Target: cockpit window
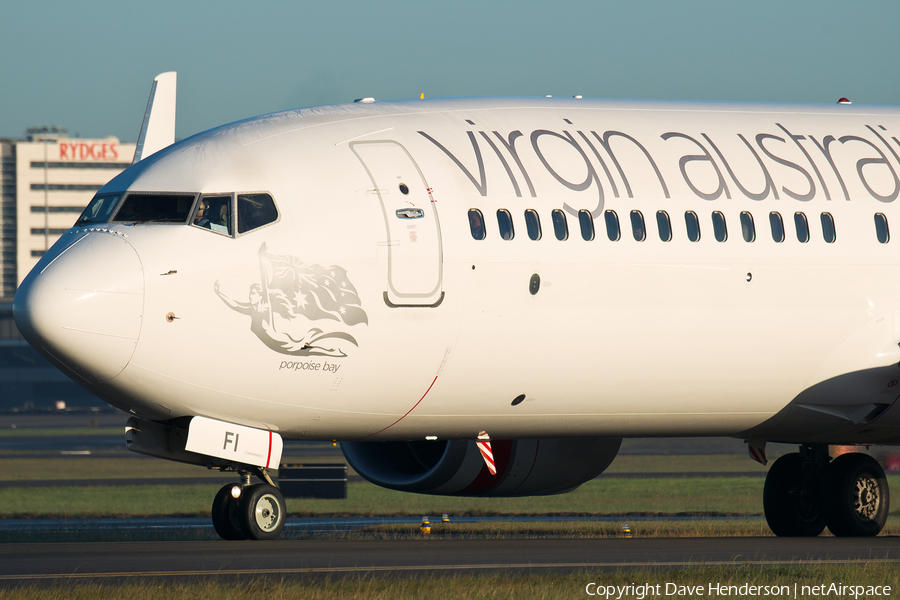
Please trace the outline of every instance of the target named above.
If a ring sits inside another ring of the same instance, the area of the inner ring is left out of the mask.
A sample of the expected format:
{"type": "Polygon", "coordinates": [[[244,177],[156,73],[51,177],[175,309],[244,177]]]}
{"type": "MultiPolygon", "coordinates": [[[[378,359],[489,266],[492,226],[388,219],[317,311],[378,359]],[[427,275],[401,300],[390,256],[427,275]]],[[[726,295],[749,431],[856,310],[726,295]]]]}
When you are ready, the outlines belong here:
{"type": "Polygon", "coordinates": [[[273,200],[269,194],[261,193],[254,194],[238,194],[237,199],[238,233],[242,234],[276,221],[278,217],[278,213],[273,200]]]}
{"type": "Polygon", "coordinates": [[[99,195],[94,197],[86,208],[82,213],[76,222],[76,225],[80,225],[94,223],[103,223],[108,221],[113,210],[121,197],[121,194],[114,194],[110,195],[99,195]]]}
{"type": "Polygon", "coordinates": [[[117,222],[152,223],[187,223],[195,199],[195,195],[152,194],[133,193],[127,195],[121,207],[113,220],[117,222]]]}
{"type": "Polygon", "coordinates": [[[232,235],[232,221],[231,216],[232,212],[231,205],[232,197],[229,193],[228,195],[209,195],[201,197],[194,211],[192,221],[192,225],[227,235],[232,235]]]}

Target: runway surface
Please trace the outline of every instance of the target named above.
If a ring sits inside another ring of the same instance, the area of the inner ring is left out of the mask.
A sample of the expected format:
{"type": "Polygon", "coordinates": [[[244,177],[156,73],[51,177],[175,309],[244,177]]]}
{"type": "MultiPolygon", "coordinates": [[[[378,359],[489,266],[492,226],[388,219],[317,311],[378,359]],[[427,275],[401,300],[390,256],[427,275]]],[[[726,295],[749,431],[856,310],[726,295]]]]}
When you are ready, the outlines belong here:
{"type": "MultiPolygon", "coordinates": [[[[0,532],[24,535],[37,533],[62,534],[79,533],[106,534],[111,538],[128,535],[137,530],[144,533],[153,532],[168,536],[161,539],[172,539],[172,535],[183,531],[208,532],[211,537],[218,540],[209,517],[159,517],[141,518],[130,518],[0,519],[0,532]]],[[[454,516],[449,518],[448,527],[458,524],[493,523],[561,523],[582,522],[634,524],[658,521],[670,522],[687,521],[739,521],[762,520],[762,516],[719,516],[715,517],[675,516],[526,516],[454,516]]],[[[294,536],[327,535],[352,533],[358,535],[359,530],[384,525],[404,525],[417,526],[421,524],[421,517],[406,516],[350,517],[304,517],[288,516],[282,537],[294,536]]],[[[431,516],[437,526],[441,515],[431,516]]]]}
{"type": "Polygon", "coordinates": [[[499,539],[314,540],[259,542],[183,542],[31,544],[0,544],[0,586],[39,581],[148,579],[159,578],[252,576],[307,577],[368,574],[412,574],[481,573],[498,570],[528,573],[616,570],[626,568],[682,568],[691,566],[801,564],[816,562],[826,564],[887,562],[900,564],[900,538],[884,537],[867,539],[827,538],[801,539],[795,538],[499,539]]]}

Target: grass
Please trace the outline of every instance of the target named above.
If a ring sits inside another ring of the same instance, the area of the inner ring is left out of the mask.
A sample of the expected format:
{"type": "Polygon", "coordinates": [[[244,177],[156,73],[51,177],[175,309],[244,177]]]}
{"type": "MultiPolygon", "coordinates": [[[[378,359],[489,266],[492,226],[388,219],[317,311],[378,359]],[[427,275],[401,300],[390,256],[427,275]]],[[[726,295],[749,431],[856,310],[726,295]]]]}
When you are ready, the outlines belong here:
{"type": "MultiPolygon", "coordinates": [[[[671,538],[721,536],[738,537],[759,537],[772,535],[763,519],[738,519],[712,520],[706,519],[670,520],[636,520],[623,518],[612,521],[546,521],[516,522],[508,521],[494,522],[456,523],[451,520],[449,524],[431,521],[431,537],[466,537],[489,538],[532,537],[656,537],[671,538]],[[627,535],[623,528],[627,524],[629,528],[627,535]]],[[[380,538],[422,536],[419,524],[380,524],[359,529],[359,534],[380,538]]]]}
{"type": "MultiPolygon", "coordinates": [[[[436,515],[447,514],[479,516],[503,515],[761,515],[762,478],[708,478],[668,479],[620,479],[594,480],[567,494],[518,498],[476,498],[433,496],[392,491],[369,484],[352,482],[348,484],[348,498],[344,500],[307,499],[287,499],[288,513],[301,516],[326,515],[355,516],[393,515],[436,515]]],[[[99,486],[37,487],[24,490],[20,488],[0,488],[0,518],[32,518],[41,517],[64,518],[82,517],[209,516],[211,501],[222,482],[191,485],[99,486]]]]}
{"type": "Polygon", "coordinates": [[[701,472],[734,472],[763,473],[767,472],[768,468],[752,460],[747,455],[726,454],[722,455],[701,455],[679,456],[649,455],[619,455],[605,472],[610,474],[623,473],[665,473],[676,472],[680,473],[701,472]]]}
{"type": "MultiPolygon", "coordinates": [[[[0,472],[0,481],[42,481],[65,480],[166,478],[198,479],[211,478],[221,479],[230,477],[236,480],[235,474],[227,475],[198,466],[159,459],[136,454],[122,457],[120,450],[117,456],[99,456],[94,454],[79,456],[60,457],[58,451],[49,456],[38,458],[3,458],[3,468],[0,472]]],[[[344,464],[343,458],[336,459],[317,457],[285,457],[283,461],[288,464],[319,463],[326,463],[344,464]]]]}
{"type": "MultiPolygon", "coordinates": [[[[336,516],[459,515],[480,516],[505,515],[718,516],[738,516],[761,515],[764,479],[757,477],[679,477],[681,478],[599,479],[588,482],[568,494],[516,498],[476,498],[433,496],[392,491],[363,482],[348,483],[348,498],[341,500],[287,498],[288,514],[299,516],[331,515],[336,516]]],[[[0,488],[0,518],[70,518],[180,516],[209,516],[212,498],[223,483],[219,481],[189,485],[68,486],[64,487],[0,488]]],[[[894,489],[900,489],[900,476],[890,475],[888,484],[894,489]]],[[[893,514],[900,512],[900,505],[894,504],[893,514]]]]}
{"type": "MultiPolygon", "coordinates": [[[[613,520],[500,522],[487,521],[471,523],[452,521],[448,524],[432,522],[429,537],[433,539],[453,538],[502,539],[546,538],[599,538],[626,537],[622,526],[628,524],[631,538],[698,538],[721,537],[756,538],[773,536],[764,519],[760,518],[662,520],[622,518],[613,520]]],[[[135,529],[96,528],[93,524],[60,520],[53,529],[38,529],[0,530],[0,543],[20,543],[151,542],[220,541],[211,526],[186,525],[182,527],[135,529]]],[[[287,528],[278,539],[284,540],[321,539],[404,539],[425,537],[417,520],[411,523],[387,523],[335,531],[287,528]]],[[[882,536],[900,536],[900,518],[894,516],[889,518],[882,536]]],[[[821,537],[832,537],[826,528],[821,537]]]]}
{"type": "MultiPolygon", "coordinates": [[[[326,577],[295,579],[280,577],[255,577],[231,580],[157,581],[153,580],[100,583],[63,582],[49,586],[35,585],[0,591],[0,599],[55,600],[96,600],[134,598],[145,600],[195,598],[210,600],[263,597],[269,600],[302,598],[316,600],[394,600],[440,598],[449,600],[544,599],[550,600],[589,597],[586,590],[588,584],[621,588],[637,584],[650,584],[661,594],[643,596],[648,599],[687,596],[677,593],[679,586],[701,586],[705,596],[719,597],[709,593],[709,585],[737,586],[730,596],[763,598],[779,596],[763,590],[748,594],[739,592],[742,585],[786,586],[791,598],[796,585],[798,597],[814,599],[822,598],[875,597],[872,592],[866,593],[865,586],[890,586],[892,595],[900,586],[900,574],[895,564],[873,562],[863,565],[842,565],[820,564],[781,566],[734,565],[730,566],[698,566],[687,569],[624,569],[610,572],[579,570],[564,574],[535,574],[499,571],[479,574],[425,575],[416,577],[366,574],[346,577],[326,577]],[[827,586],[832,583],[864,587],[861,594],[835,594],[825,589],[813,594],[814,586],[827,586]]],[[[641,600],[642,596],[633,591],[621,598],[641,600]]]]}
{"type": "MultiPolygon", "coordinates": [[[[433,523],[428,537],[435,539],[450,538],[504,539],[515,538],[596,538],[625,537],[622,526],[627,522],[630,527],[630,537],[653,537],[676,538],[720,536],[739,537],[760,537],[772,535],[763,519],[732,519],[712,521],[705,519],[694,519],[679,521],[618,519],[614,521],[536,521],[522,522],[504,521],[433,523]]],[[[54,528],[0,530],[0,543],[135,542],[219,541],[219,537],[210,526],[186,525],[182,527],[135,529],[96,528],[91,522],[72,522],[61,519],[54,528]]],[[[425,538],[417,518],[413,523],[385,523],[343,530],[319,530],[288,527],[278,539],[287,540],[314,539],[394,539],[425,538]]]]}
{"type": "Polygon", "coordinates": [[[151,478],[195,478],[200,480],[211,477],[221,479],[225,477],[221,473],[196,466],[137,455],[117,458],[102,458],[91,455],[59,459],[58,455],[52,458],[16,458],[4,459],[0,481],[38,481],[151,478]]]}
{"type": "Polygon", "coordinates": [[[26,427],[8,428],[4,428],[0,429],[0,438],[41,437],[93,436],[104,436],[117,435],[122,437],[124,442],[124,427],[107,427],[69,427],[47,428],[30,428],[26,427]]]}
{"type": "MultiPolygon", "coordinates": [[[[57,454],[43,458],[9,458],[3,460],[3,468],[0,472],[0,481],[30,481],[68,479],[128,479],[137,477],[158,478],[186,478],[223,477],[219,473],[195,466],[136,455],[123,457],[104,457],[93,455],[61,458],[57,454]]],[[[633,473],[688,473],[745,472],[749,474],[765,473],[767,468],[742,456],[732,455],[704,455],[678,459],[662,456],[630,456],[618,456],[606,473],[612,474],[633,473]]],[[[284,463],[344,463],[343,457],[297,457],[284,457],[284,463]]]]}
{"type": "Polygon", "coordinates": [[[655,515],[659,514],[682,515],[761,515],[762,480],[755,478],[665,478],[592,480],[567,494],[518,498],[473,498],[432,496],[397,492],[365,484],[348,485],[348,499],[336,506],[335,501],[310,499],[289,502],[288,510],[303,515],[330,513],[339,508],[340,514],[363,515],[398,514],[425,515],[439,515],[443,513],[478,516],[485,515],[655,515]]]}
{"type": "Polygon", "coordinates": [[[23,488],[0,488],[0,518],[91,518],[114,517],[169,516],[200,516],[209,514],[209,505],[219,486],[198,484],[194,485],[160,486],[113,486],[109,487],[87,486],[23,488]]]}

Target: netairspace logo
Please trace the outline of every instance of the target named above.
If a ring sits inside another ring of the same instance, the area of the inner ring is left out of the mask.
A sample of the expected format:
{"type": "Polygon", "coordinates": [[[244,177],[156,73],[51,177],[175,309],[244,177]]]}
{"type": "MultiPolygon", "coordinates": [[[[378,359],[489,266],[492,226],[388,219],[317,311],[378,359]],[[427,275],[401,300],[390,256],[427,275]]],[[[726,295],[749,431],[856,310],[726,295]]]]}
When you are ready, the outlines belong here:
{"type": "Polygon", "coordinates": [[[825,583],[818,585],[755,585],[747,583],[741,585],[723,584],[712,582],[705,585],[679,585],[674,583],[656,584],[633,584],[621,586],[610,586],[593,582],[585,586],[586,595],[613,600],[645,600],[650,598],[667,597],[683,598],[688,597],[753,597],[757,598],[770,597],[791,598],[795,599],[811,597],[859,598],[890,597],[892,590],[891,586],[863,585],[852,585],[841,583],[825,583]]]}

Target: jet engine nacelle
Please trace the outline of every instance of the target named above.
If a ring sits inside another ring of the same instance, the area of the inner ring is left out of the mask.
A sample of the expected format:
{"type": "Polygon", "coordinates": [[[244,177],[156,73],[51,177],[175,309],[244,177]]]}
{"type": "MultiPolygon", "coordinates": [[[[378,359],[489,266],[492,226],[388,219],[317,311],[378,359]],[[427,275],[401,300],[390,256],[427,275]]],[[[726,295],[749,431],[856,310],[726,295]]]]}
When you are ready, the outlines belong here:
{"type": "Polygon", "coordinates": [[[497,474],[490,474],[474,440],[359,442],[341,442],[341,448],[350,466],[360,475],[376,485],[395,490],[436,495],[502,497],[554,494],[568,492],[603,472],[617,455],[622,440],[618,438],[545,438],[541,439],[491,440],[497,474]]]}

